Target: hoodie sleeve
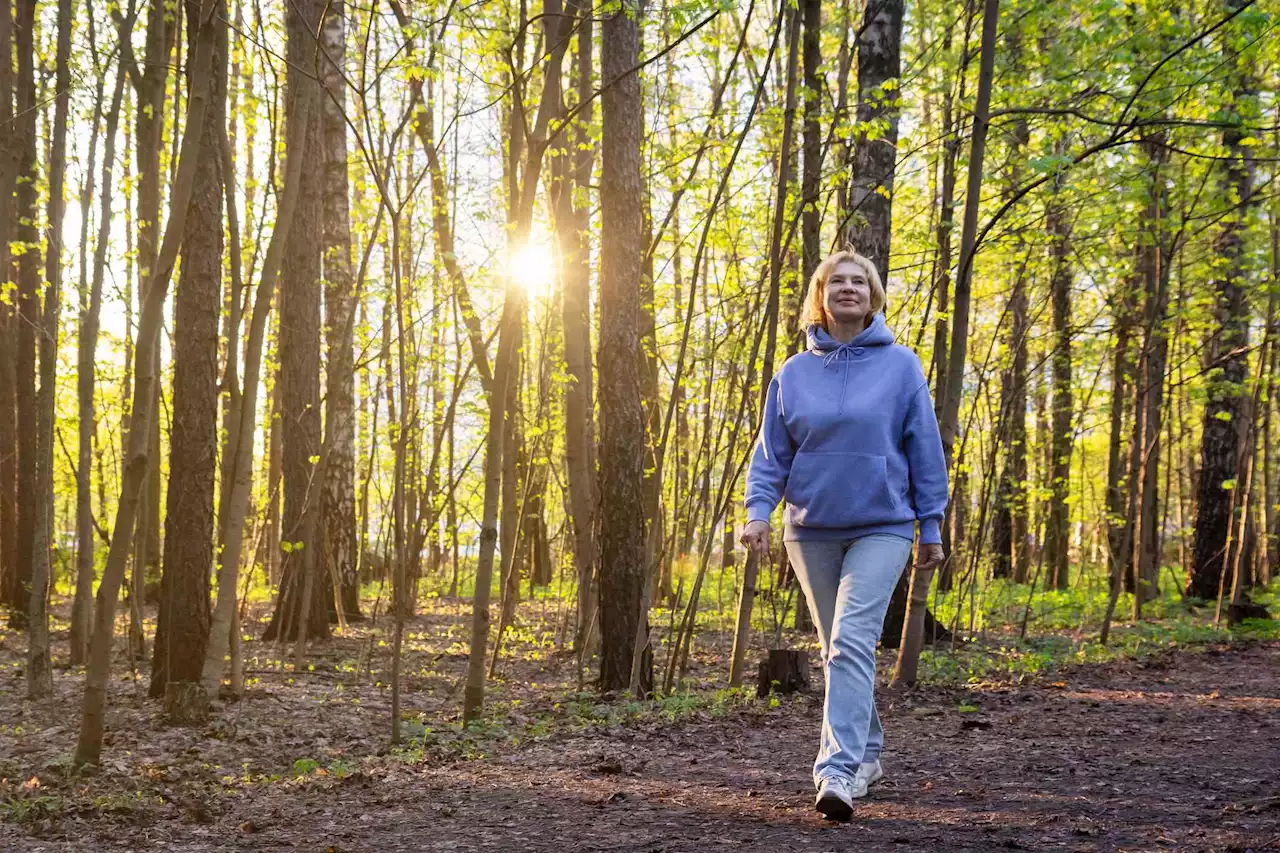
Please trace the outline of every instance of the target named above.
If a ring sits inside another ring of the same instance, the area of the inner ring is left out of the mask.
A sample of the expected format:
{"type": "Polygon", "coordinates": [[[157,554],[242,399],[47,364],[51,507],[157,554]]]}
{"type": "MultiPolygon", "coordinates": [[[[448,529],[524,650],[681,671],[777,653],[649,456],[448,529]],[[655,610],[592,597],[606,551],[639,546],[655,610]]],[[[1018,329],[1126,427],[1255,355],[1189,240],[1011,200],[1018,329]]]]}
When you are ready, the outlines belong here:
{"type": "Polygon", "coordinates": [[[940,528],[948,501],[949,491],[947,468],[938,425],[927,383],[922,383],[913,395],[909,405],[904,428],[904,445],[909,468],[911,498],[919,525],[920,544],[937,544],[942,542],[940,528]]]}
{"type": "Polygon", "coordinates": [[[748,472],[745,502],[749,521],[761,520],[767,522],[782,498],[795,450],[795,445],[783,419],[779,376],[774,376],[769,385],[761,427],[748,472]]]}

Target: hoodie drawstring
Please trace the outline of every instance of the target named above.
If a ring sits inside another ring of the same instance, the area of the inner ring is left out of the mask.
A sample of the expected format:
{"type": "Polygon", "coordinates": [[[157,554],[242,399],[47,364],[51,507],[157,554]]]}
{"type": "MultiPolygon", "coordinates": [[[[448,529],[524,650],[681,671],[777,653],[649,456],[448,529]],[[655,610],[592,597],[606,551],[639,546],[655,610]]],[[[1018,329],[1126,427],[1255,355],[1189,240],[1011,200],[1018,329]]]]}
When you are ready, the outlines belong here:
{"type": "Polygon", "coordinates": [[[847,391],[848,377],[850,370],[850,362],[862,356],[867,348],[893,344],[893,335],[887,328],[882,314],[876,314],[871,323],[848,343],[841,343],[832,338],[820,325],[809,325],[806,334],[809,352],[822,355],[824,369],[831,367],[836,360],[842,360],[844,364],[841,393],[838,412],[843,415],[844,396],[847,391]]]}
{"type": "Polygon", "coordinates": [[[840,356],[847,351],[851,354],[857,348],[852,342],[848,344],[842,344],[826,353],[823,360],[824,369],[838,359],[843,362],[844,368],[842,376],[842,386],[838,410],[838,414],[843,414],[843,402],[846,392],[850,358],[840,356]]]}

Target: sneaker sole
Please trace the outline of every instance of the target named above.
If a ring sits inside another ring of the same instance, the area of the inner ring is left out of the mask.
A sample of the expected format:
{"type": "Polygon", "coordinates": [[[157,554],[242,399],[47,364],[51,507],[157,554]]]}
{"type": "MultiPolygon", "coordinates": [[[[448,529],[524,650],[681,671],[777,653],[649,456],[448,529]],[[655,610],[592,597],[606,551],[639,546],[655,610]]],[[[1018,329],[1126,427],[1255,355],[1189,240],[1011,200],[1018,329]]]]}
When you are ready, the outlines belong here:
{"type": "Polygon", "coordinates": [[[852,807],[836,796],[830,795],[819,798],[816,804],[816,808],[826,819],[841,822],[847,821],[851,818],[853,811],[852,807]]]}

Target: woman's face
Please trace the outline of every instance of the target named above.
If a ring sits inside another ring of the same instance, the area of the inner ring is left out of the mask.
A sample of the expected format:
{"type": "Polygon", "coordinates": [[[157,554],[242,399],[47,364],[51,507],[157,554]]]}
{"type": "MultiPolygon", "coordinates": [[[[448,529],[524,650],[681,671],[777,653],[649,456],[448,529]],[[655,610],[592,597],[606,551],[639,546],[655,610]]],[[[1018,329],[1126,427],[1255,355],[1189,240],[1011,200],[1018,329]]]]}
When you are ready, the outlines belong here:
{"type": "Polygon", "coordinates": [[[837,324],[864,325],[871,313],[871,287],[867,277],[860,265],[852,261],[841,261],[831,272],[826,282],[824,298],[824,308],[829,318],[837,324]]]}

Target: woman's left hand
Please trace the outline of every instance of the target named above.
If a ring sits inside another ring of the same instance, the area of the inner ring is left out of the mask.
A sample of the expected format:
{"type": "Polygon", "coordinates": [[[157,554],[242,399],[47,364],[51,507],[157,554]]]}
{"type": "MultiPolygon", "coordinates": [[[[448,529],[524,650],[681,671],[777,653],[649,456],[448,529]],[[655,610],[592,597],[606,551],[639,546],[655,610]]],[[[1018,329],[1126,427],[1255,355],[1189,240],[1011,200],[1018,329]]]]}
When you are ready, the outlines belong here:
{"type": "Polygon", "coordinates": [[[942,545],[937,543],[919,545],[917,552],[917,560],[915,568],[920,571],[933,570],[943,563],[945,555],[942,545]]]}

